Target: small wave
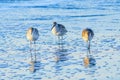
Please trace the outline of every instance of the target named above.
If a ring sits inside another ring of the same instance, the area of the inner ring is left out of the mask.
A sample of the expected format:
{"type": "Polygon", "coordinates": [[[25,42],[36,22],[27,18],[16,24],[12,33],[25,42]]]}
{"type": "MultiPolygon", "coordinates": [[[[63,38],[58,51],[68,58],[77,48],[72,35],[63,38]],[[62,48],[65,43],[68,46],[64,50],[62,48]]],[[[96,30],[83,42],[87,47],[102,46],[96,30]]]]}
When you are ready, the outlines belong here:
{"type": "Polygon", "coordinates": [[[28,1],[32,1],[30,0],[0,0],[0,3],[12,3],[19,2],[28,1]]]}
{"type": "Polygon", "coordinates": [[[97,14],[93,15],[86,15],[74,16],[69,16],[74,18],[77,17],[96,17],[103,16],[107,16],[109,14],[97,14]]]}
{"type": "Polygon", "coordinates": [[[3,63],[5,64],[0,64],[0,68],[5,68],[9,67],[8,64],[3,63]]]}

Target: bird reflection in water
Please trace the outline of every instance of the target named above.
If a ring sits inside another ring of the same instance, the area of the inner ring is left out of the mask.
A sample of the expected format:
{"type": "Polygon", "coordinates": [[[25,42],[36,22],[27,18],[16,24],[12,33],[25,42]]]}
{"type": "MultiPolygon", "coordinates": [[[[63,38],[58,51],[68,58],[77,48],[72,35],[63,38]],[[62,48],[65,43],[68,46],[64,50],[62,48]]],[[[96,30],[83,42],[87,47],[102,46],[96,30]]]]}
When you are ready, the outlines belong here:
{"type": "Polygon", "coordinates": [[[62,52],[58,50],[54,53],[55,55],[55,62],[56,62],[54,67],[55,69],[55,73],[56,75],[60,75],[61,71],[63,70],[63,66],[67,65],[66,64],[67,59],[68,61],[68,56],[66,56],[70,53],[67,53],[67,50],[63,52],[62,52]]]}
{"type": "Polygon", "coordinates": [[[92,55],[89,55],[85,56],[83,60],[85,68],[86,67],[92,67],[96,65],[96,61],[94,57],[92,55]]]}
{"type": "Polygon", "coordinates": [[[56,62],[60,62],[68,60],[67,58],[68,52],[67,54],[67,50],[64,50],[64,52],[62,52],[58,50],[55,52],[55,57],[56,55],[55,60],[56,62]]]}

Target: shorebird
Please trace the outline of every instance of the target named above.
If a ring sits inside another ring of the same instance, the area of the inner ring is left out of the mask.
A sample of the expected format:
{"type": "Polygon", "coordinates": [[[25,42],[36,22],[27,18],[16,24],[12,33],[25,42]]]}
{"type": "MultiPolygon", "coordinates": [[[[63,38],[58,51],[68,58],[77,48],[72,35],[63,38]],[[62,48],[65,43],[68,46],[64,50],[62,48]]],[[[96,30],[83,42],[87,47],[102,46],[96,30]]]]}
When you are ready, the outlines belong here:
{"type": "Polygon", "coordinates": [[[52,33],[56,36],[58,36],[58,41],[61,46],[63,38],[63,37],[67,32],[67,31],[64,25],[60,24],[56,23],[58,22],[53,22],[53,27],[51,29],[52,33]]]}
{"type": "Polygon", "coordinates": [[[27,38],[30,42],[30,50],[31,58],[31,62],[37,61],[36,60],[36,48],[35,43],[39,36],[39,33],[37,29],[36,28],[30,27],[27,31],[26,36],[27,38]],[[34,52],[34,60],[33,60],[32,47],[32,42],[35,42],[33,43],[35,48],[33,49],[35,49],[34,52]]]}
{"type": "Polygon", "coordinates": [[[84,29],[82,32],[82,36],[83,40],[87,42],[88,46],[87,44],[87,51],[88,49],[87,56],[83,59],[84,63],[84,66],[87,67],[89,66],[90,67],[94,66],[96,64],[96,60],[91,56],[93,55],[90,55],[90,43],[94,36],[94,33],[91,29],[87,28],[88,29],[84,29]]]}
{"type": "Polygon", "coordinates": [[[87,48],[90,55],[90,43],[94,35],[94,33],[91,29],[87,28],[88,29],[84,29],[82,32],[82,36],[83,40],[87,42],[88,45],[87,48]]]}

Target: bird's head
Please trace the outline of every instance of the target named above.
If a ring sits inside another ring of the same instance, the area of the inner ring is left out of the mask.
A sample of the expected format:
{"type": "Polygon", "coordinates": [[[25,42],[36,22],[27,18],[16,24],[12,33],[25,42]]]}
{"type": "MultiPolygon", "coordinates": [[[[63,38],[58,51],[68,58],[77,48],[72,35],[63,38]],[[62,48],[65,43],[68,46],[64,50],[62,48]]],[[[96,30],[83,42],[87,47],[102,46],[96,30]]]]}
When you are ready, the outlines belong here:
{"type": "Polygon", "coordinates": [[[33,27],[28,28],[31,30],[33,30],[33,27]]]}
{"type": "Polygon", "coordinates": [[[55,26],[57,23],[58,22],[53,22],[53,26],[55,26]]]}

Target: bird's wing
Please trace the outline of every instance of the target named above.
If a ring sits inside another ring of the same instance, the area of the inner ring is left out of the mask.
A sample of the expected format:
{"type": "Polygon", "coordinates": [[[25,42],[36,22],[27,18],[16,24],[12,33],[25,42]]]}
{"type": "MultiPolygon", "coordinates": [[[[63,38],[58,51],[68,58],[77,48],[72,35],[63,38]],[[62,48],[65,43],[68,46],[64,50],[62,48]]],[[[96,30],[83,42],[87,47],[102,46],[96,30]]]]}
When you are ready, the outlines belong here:
{"type": "Polygon", "coordinates": [[[61,28],[65,28],[65,26],[61,24],[58,24],[58,27],[61,28]]]}
{"type": "Polygon", "coordinates": [[[66,33],[67,31],[64,25],[60,24],[58,24],[59,30],[61,30],[66,33]]]}

